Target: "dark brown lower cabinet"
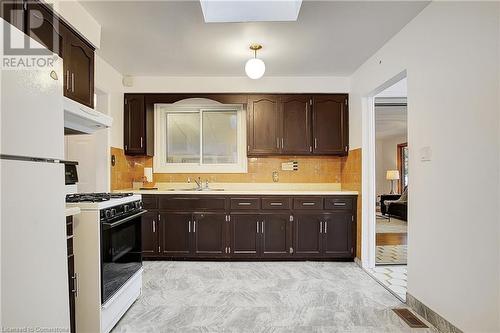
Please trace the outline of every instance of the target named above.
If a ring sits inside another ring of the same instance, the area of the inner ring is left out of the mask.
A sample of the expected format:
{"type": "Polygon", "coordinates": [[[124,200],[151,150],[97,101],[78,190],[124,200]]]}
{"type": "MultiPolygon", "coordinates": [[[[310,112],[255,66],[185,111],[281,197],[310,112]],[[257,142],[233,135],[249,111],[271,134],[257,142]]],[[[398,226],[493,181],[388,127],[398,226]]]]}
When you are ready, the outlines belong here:
{"type": "Polygon", "coordinates": [[[197,213],[193,215],[192,227],[193,247],[194,256],[222,257],[226,255],[226,214],[222,213],[213,213],[210,212],[206,213],[197,213]]]}
{"type": "Polygon", "coordinates": [[[350,260],[354,259],[355,236],[356,196],[346,196],[324,197],[317,196],[267,197],[250,196],[243,199],[229,196],[211,197],[207,195],[184,197],[172,195],[160,195],[156,197],[149,195],[144,197],[144,206],[150,211],[143,216],[142,227],[143,253],[144,258],[217,259],[297,259],[301,260],[314,259],[346,259],[350,260]],[[247,209],[248,205],[237,205],[242,202],[252,202],[254,209],[247,209]],[[315,203],[303,207],[302,203],[315,203]],[[332,201],[343,204],[332,205],[332,201]],[[281,209],[275,209],[279,203],[281,209]],[[183,211],[174,211],[176,207],[183,211]]]}
{"type": "Polygon", "coordinates": [[[323,251],[326,256],[336,258],[343,258],[352,256],[354,249],[352,240],[353,234],[353,218],[352,214],[346,213],[333,213],[324,216],[323,223],[323,251]]]}
{"type": "Polygon", "coordinates": [[[171,213],[160,213],[161,223],[161,241],[160,248],[161,254],[171,257],[184,257],[192,255],[191,246],[191,241],[192,213],[177,213],[173,212],[171,213]]]}
{"type": "Polygon", "coordinates": [[[77,293],[77,275],[75,269],[75,263],[73,249],[73,216],[67,216],[66,219],[67,248],[68,272],[69,302],[70,324],[70,333],[76,333],[76,321],[75,308],[77,293]]]}
{"type": "Polygon", "coordinates": [[[319,257],[322,253],[322,234],[320,229],[322,226],[323,214],[313,213],[300,213],[293,216],[296,221],[296,232],[295,236],[296,242],[296,254],[301,257],[319,257]]]}
{"type": "Polygon", "coordinates": [[[245,214],[234,214],[230,215],[230,245],[228,251],[233,257],[256,258],[259,256],[259,234],[260,215],[257,213],[245,214]]]}
{"type": "Polygon", "coordinates": [[[292,244],[292,231],[293,219],[290,214],[261,214],[261,257],[278,258],[283,258],[288,257],[294,252],[292,244]]]}
{"type": "Polygon", "coordinates": [[[159,233],[158,212],[153,211],[149,211],[143,215],[142,220],[141,234],[142,238],[142,250],[143,254],[148,255],[157,255],[160,253],[159,242],[159,233]]]}

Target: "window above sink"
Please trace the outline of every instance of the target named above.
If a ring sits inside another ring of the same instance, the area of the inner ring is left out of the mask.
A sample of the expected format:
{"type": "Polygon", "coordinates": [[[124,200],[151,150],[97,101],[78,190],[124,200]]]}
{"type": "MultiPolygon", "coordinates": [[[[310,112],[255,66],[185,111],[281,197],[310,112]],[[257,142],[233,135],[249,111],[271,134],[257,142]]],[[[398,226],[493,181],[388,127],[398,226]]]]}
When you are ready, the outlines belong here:
{"type": "Polygon", "coordinates": [[[215,101],[195,99],[195,103],[187,101],[171,104],[155,104],[155,143],[154,172],[162,173],[247,173],[245,112],[242,105],[235,105],[221,104],[215,101]]]}

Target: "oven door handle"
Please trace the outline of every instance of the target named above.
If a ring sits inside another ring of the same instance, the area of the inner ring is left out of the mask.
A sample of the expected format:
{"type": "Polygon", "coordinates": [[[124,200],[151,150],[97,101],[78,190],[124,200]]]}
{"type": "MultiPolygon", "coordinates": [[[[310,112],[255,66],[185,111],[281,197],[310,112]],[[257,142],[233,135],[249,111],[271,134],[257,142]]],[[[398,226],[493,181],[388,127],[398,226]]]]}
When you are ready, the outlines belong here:
{"type": "Polygon", "coordinates": [[[148,212],[146,211],[148,210],[141,210],[141,211],[133,215],[127,217],[118,221],[111,223],[104,222],[102,223],[106,230],[109,229],[116,227],[131,220],[143,215],[148,212]]]}

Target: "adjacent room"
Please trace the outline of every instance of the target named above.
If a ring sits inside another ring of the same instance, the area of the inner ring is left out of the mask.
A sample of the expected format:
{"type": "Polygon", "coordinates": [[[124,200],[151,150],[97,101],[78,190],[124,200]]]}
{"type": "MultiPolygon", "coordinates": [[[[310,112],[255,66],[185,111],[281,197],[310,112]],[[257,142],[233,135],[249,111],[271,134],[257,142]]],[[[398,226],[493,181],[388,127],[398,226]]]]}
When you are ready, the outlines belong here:
{"type": "Polygon", "coordinates": [[[500,1],[479,1],[153,0],[0,0],[0,332],[138,333],[148,332],[378,332],[500,333],[500,1]]]}

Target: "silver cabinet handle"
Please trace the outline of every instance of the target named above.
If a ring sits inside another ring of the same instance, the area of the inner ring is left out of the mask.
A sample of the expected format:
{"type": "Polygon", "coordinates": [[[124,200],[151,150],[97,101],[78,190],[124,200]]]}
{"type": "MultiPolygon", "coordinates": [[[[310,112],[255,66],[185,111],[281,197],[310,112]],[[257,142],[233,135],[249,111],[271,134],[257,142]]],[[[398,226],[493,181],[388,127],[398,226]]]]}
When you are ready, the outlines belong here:
{"type": "Polygon", "coordinates": [[[69,91],[70,89],[70,73],[68,69],[66,72],[66,90],[69,91]]]}
{"type": "Polygon", "coordinates": [[[73,93],[74,91],[74,73],[71,73],[71,88],[73,93]]]}
{"type": "Polygon", "coordinates": [[[252,204],[248,202],[239,202],[238,205],[241,206],[249,206],[252,204]]]}
{"type": "Polygon", "coordinates": [[[280,142],[278,136],[276,139],[276,143],[278,150],[280,147],[280,142]]]}
{"type": "Polygon", "coordinates": [[[258,235],[259,232],[259,221],[257,221],[256,224],[256,231],[258,235]]]}
{"type": "Polygon", "coordinates": [[[316,204],[313,202],[303,202],[302,205],[305,206],[313,206],[316,204]]]}
{"type": "Polygon", "coordinates": [[[281,206],[284,204],[280,202],[272,202],[271,201],[270,206],[281,206]]]}
{"type": "Polygon", "coordinates": [[[74,289],[71,291],[74,293],[75,297],[78,297],[78,277],[76,272],[75,272],[73,277],[74,281],[74,289]]]}
{"type": "Polygon", "coordinates": [[[284,139],[282,136],[281,141],[281,148],[284,149],[284,139]]]}
{"type": "Polygon", "coordinates": [[[152,232],[155,233],[156,231],[156,221],[155,220],[151,221],[153,222],[152,225],[152,232]]]}
{"type": "Polygon", "coordinates": [[[189,221],[188,224],[188,233],[191,233],[191,221],[189,221]]]}
{"type": "Polygon", "coordinates": [[[228,253],[231,253],[231,247],[228,247],[228,253]]]}
{"type": "Polygon", "coordinates": [[[140,146],[142,149],[143,145],[143,137],[140,137],[140,146]]]}
{"type": "Polygon", "coordinates": [[[194,220],[193,223],[193,233],[196,233],[196,220],[194,220]]]}
{"type": "Polygon", "coordinates": [[[327,221],[322,222],[324,223],[324,232],[326,235],[327,231],[327,221]]]}
{"type": "Polygon", "coordinates": [[[323,233],[322,230],[322,223],[324,222],[320,221],[320,234],[323,233]]]}
{"type": "Polygon", "coordinates": [[[261,224],[261,233],[264,233],[264,221],[262,221],[261,224]]]}
{"type": "Polygon", "coordinates": [[[316,150],[317,146],[317,138],[314,138],[314,147],[316,150]]]}
{"type": "Polygon", "coordinates": [[[333,205],[336,206],[346,206],[346,203],[344,202],[334,202],[333,205]]]}

